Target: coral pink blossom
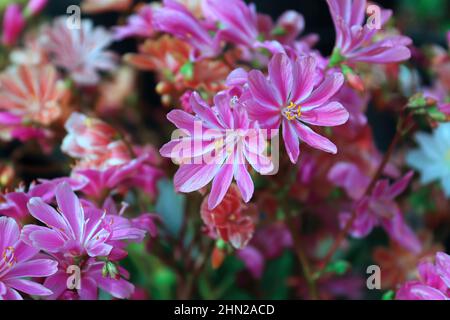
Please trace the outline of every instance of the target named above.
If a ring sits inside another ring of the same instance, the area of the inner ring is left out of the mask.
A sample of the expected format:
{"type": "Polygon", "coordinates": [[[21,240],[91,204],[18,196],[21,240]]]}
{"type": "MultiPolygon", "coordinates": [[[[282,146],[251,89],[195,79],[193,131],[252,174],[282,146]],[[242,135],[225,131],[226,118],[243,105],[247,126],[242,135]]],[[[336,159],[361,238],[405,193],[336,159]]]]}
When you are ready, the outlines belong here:
{"type": "Polygon", "coordinates": [[[235,249],[243,249],[251,239],[253,235],[255,227],[253,219],[251,215],[251,208],[243,204],[239,194],[239,190],[236,185],[232,184],[224,197],[223,201],[215,208],[211,210],[208,207],[208,201],[206,197],[201,206],[201,213],[202,219],[206,226],[209,233],[217,236],[226,242],[230,242],[235,249]]]}
{"type": "Polygon", "coordinates": [[[17,4],[10,4],[6,9],[3,18],[3,27],[2,40],[2,44],[8,46],[13,46],[17,41],[21,33],[25,27],[25,20],[23,16],[21,7],[17,4]]]}
{"type": "Polygon", "coordinates": [[[66,91],[62,82],[58,79],[58,75],[55,69],[51,65],[41,67],[25,66],[19,66],[11,69],[4,73],[0,77],[0,109],[13,115],[20,117],[23,122],[31,121],[46,126],[58,119],[62,111],[62,100],[66,91]]]}
{"type": "Polygon", "coordinates": [[[437,252],[434,264],[428,261],[424,261],[419,264],[418,269],[419,279],[407,282],[400,287],[396,294],[396,300],[450,300],[450,256],[442,252],[437,252]]]}
{"type": "Polygon", "coordinates": [[[54,63],[67,71],[75,82],[81,85],[96,85],[100,79],[99,71],[110,71],[116,68],[116,56],[110,51],[106,51],[107,47],[113,42],[113,35],[102,27],[94,27],[93,22],[89,20],[82,20],[80,28],[69,28],[66,23],[67,17],[61,17],[56,19],[52,27],[47,29],[42,41],[43,47],[51,56],[54,63]]]}
{"type": "Polygon", "coordinates": [[[52,291],[40,284],[29,279],[30,278],[37,278],[50,276],[57,271],[57,262],[50,259],[36,257],[40,250],[29,246],[20,239],[21,233],[19,227],[14,219],[6,217],[0,217],[0,300],[22,300],[22,296],[18,293],[20,292],[31,295],[42,296],[48,296],[52,294],[52,291]]]}
{"type": "MultiPolygon", "coordinates": [[[[365,23],[365,13],[367,2],[366,0],[350,0],[346,1],[340,0],[327,0],[336,30],[336,36],[335,53],[347,60],[353,62],[384,63],[388,63],[397,62],[409,59],[411,55],[410,51],[407,47],[411,42],[410,38],[402,36],[388,36],[380,40],[376,40],[375,36],[379,32],[376,28],[365,23]]],[[[381,11],[380,24],[384,25],[393,12],[386,10],[381,11]]]]}
{"type": "Polygon", "coordinates": [[[314,87],[317,61],[311,57],[298,58],[293,62],[285,53],[278,53],[271,60],[269,66],[269,79],[266,78],[262,72],[255,70],[250,72],[248,76],[250,92],[253,97],[245,102],[250,117],[258,121],[263,128],[277,128],[282,127],[282,133],[287,152],[292,162],[296,163],[299,156],[299,139],[314,148],[333,153],[337,152],[336,146],[326,138],[314,132],[307,124],[318,126],[336,126],[345,123],[350,115],[340,103],[330,100],[342,86],[344,79],[342,73],[335,73],[328,75],[318,87],[314,87]]]}
{"type": "Polygon", "coordinates": [[[128,9],[132,4],[134,0],[84,0],[82,3],[82,8],[83,12],[90,13],[90,14],[101,13],[111,11],[124,11],[128,9]]]}
{"type": "Polygon", "coordinates": [[[64,139],[61,148],[64,152],[73,157],[81,160],[77,167],[79,169],[84,168],[104,170],[112,166],[124,164],[131,160],[130,153],[127,147],[123,141],[119,139],[119,134],[116,130],[106,123],[96,118],[91,118],[76,112],[70,116],[65,125],[68,134],[64,139]]]}
{"type": "Polygon", "coordinates": [[[164,157],[169,157],[175,160],[181,160],[181,165],[174,178],[175,188],[182,192],[190,192],[201,189],[213,180],[211,192],[208,203],[210,209],[216,207],[222,200],[231,184],[234,176],[245,203],[249,201],[253,195],[254,187],[253,182],[247,167],[247,162],[258,172],[265,174],[271,173],[274,164],[264,154],[267,142],[265,136],[256,124],[250,121],[244,108],[240,104],[233,105],[232,99],[226,94],[220,94],[215,97],[215,106],[211,107],[206,104],[197,93],[193,93],[190,100],[195,116],[180,110],[174,110],[166,117],[188,136],[173,140],[162,147],[160,151],[164,157]]]}

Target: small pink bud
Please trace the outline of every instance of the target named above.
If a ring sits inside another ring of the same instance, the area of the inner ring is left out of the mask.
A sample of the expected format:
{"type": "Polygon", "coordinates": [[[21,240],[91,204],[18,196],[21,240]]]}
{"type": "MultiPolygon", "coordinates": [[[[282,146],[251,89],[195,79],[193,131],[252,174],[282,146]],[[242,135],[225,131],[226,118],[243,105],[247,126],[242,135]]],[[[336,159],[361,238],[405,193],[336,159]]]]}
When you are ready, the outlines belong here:
{"type": "Polygon", "coordinates": [[[360,92],[362,92],[366,89],[362,80],[357,74],[353,73],[348,73],[346,75],[349,85],[354,89],[360,92]]]}
{"type": "Polygon", "coordinates": [[[25,20],[22,13],[21,7],[17,4],[11,4],[6,8],[3,20],[3,25],[2,44],[7,45],[5,46],[10,46],[14,45],[17,41],[21,33],[25,27],[25,20]]]}
{"type": "Polygon", "coordinates": [[[26,12],[33,16],[38,14],[44,9],[48,2],[48,0],[30,0],[26,8],[26,12]]]}

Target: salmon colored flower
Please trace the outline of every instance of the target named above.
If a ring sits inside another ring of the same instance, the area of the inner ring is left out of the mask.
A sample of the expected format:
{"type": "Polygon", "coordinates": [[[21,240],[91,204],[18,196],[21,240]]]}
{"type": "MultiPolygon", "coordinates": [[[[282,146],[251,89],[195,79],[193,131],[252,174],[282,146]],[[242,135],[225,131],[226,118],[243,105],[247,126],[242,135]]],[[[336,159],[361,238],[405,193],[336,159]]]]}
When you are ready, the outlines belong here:
{"type": "Polygon", "coordinates": [[[119,11],[119,12],[127,10],[131,6],[133,2],[132,0],[84,0],[82,3],[82,9],[84,12],[92,14],[113,11],[119,11]]]}
{"type": "Polygon", "coordinates": [[[201,217],[206,226],[208,233],[219,237],[226,242],[229,242],[235,249],[241,249],[245,247],[251,239],[255,229],[253,213],[252,211],[254,208],[247,205],[243,204],[240,196],[238,187],[234,184],[232,184],[225,195],[223,200],[215,209],[208,209],[208,196],[204,200],[201,207],[201,217]]]}
{"type": "Polygon", "coordinates": [[[67,154],[82,161],[76,166],[79,168],[92,168],[103,169],[112,166],[126,163],[131,159],[129,151],[124,141],[119,139],[120,137],[118,132],[108,124],[96,118],[91,118],[76,112],[70,116],[65,125],[68,134],[64,139],[61,148],[67,154]]]}
{"type": "Polygon", "coordinates": [[[42,66],[22,66],[12,68],[0,75],[0,111],[4,111],[20,118],[22,122],[31,122],[46,126],[58,119],[61,116],[63,99],[66,93],[63,82],[58,79],[58,75],[56,71],[51,65],[42,66]]]}

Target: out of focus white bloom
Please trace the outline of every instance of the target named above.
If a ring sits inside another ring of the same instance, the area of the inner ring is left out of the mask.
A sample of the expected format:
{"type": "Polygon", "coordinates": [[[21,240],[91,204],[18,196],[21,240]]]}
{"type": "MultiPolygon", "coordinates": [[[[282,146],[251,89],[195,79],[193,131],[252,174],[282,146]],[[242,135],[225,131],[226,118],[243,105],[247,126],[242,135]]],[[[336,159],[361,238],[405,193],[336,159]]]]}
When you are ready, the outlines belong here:
{"type": "Polygon", "coordinates": [[[54,64],[66,70],[74,81],[81,85],[96,85],[100,79],[98,71],[110,71],[115,69],[116,65],[116,57],[114,53],[106,50],[113,41],[112,34],[102,27],[94,27],[91,20],[82,20],[80,29],[72,28],[70,30],[66,24],[66,17],[60,17],[55,20],[52,27],[46,30],[42,46],[50,55],[54,64]]]}
{"type": "Polygon", "coordinates": [[[406,158],[407,164],[421,173],[421,181],[424,185],[434,181],[440,181],[441,184],[447,197],[450,197],[450,123],[442,124],[431,134],[421,132],[416,134],[415,139],[419,145],[419,148],[413,150],[408,153],[406,158]]]}

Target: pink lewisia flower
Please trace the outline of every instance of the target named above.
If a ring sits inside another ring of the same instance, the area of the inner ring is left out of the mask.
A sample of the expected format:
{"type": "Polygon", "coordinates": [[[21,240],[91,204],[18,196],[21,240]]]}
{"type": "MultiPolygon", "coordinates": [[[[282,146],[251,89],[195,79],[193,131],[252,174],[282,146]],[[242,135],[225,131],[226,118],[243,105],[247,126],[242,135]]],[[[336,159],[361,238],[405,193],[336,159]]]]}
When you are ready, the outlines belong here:
{"type": "Polygon", "coordinates": [[[115,38],[117,40],[121,40],[130,37],[150,37],[153,33],[153,8],[149,5],[145,5],[139,9],[138,13],[129,17],[125,26],[119,26],[114,28],[115,38]]]}
{"type": "Polygon", "coordinates": [[[254,4],[247,5],[243,0],[230,0],[226,1],[216,0],[206,0],[203,4],[203,9],[205,13],[206,17],[221,25],[218,33],[220,38],[235,44],[251,47],[258,41],[258,17],[254,4]]]}
{"type": "Polygon", "coordinates": [[[280,43],[285,44],[292,44],[298,37],[303,31],[305,26],[305,21],[303,16],[297,12],[293,10],[289,10],[285,12],[278,18],[277,23],[272,33],[275,33],[276,38],[280,43]],[[279,31],[279,34],[276,33],[279,31]]]}
{"type": "Polygon", "coordinates": [[[428,261],[421,262],[418,267],[419,279],[407,282],[400,287],[396,294],[396,300],[450,300],[450,256],[442,252],[438,252],[436,255],[436,259],[435,264],[428,261]]]}
{"type": "Polygon", "coordinates": [[[35,257],[40,250],[26,245],[20,238],[21,233],[18,225],[12,218],[4,217],[0,217],[0,300],[22,300],[22,296],[17,292],[19,291],[29,295],[44,296],[52,295],[52,291],[40,284],[27,278],[49,277],[57,271],[57,262],[53,260],[40,258],[35,257]]]}
{"type": "Polygon", "coordinates": [[[104,170],[92,169],[78,169],[74,170],[74,179],[87,182],[85,186],[81,191],[85,194],[100,199],[106,191],[114,190],[121,191],[122,189],[127,190],[131,187],[136,187],[141,189],[151,197],[155,197],[157,193],[157,188],[156,184],[163,175],[162,171],[154,166],[155,161],[151,159],[151,155],[147,154],[143,155],[124,164],[111,166],[104,170]]]}
{"type": "MultiPolygon", "coordinates": [[[[104,274],[105,262],[98,261],[92,258],[88,259],[81,267],[79,289],[75,288],[72,290],[68,289],[67,284],[71,275],[67,271],[70,266],[76,265],[76,261],[67,258],[60,255],[55,255],[59,262],[57,272],[45,280],[44,285],[53,291],[52,295],[45,298],[52,300],[56,299],[65,300],[98,300],[98,288],[110,294],[115,298],[122,299],[127,299],[134,293],[134,285],[127,281],[129,274],[124,268],[114,265],[117,270],[115,274],[104,274]]],[[[112,262],[106,262],[111,265],[112,262]]]]}
{"type": "Polygon", "coordinates": [[[25,27],[25,20],[23,16],[21,7],[17,4],[10,4],[6,9],[3,18],[3,27],[2,40],[2,44],[6,46],[13,46],[17,41],[21,33],[25,27]]]}
{"type": "Polygon", "coordinates": [[[193,93],[190,100],[195,116],[180,110],[174,110],[167,115],[168,119],[188,135],[179,139],[175,139],[163,146],[160,151],[163,156],[181,160],[181,165],[174,178],[175,188],[182,192],[190,192],[201,189],[213,180],[211,192],[208,201],[209,210],[215,208],[222,200],[231,184],[234,176],[245,203],[249,201],[253,195],[254,187],[253,182],[247,168],[247,161],[258,173],[267,174],[273,170],[273,163],[263,154],[266,146],[266,141],[258,126],[254,122],[250,121],[244,108],[238,104],[232,106],[231,100],[227,94],[219,94],[214,98],[215,106],[211,108],[203,101],[197,93],[193,93]],[[190,148],[193,142],[194,148],[190,148]],[[206,158],[211,155],[211,159],[206,158]]]}
{"type": "Polygon", "coordinates": [[[263,128],[278,128],[282,125],[282,133],[288,155],[293,163],[297,162],[299,155],[299,139],[312,147],[331,153],[337,153],[337,147],[326,138],[314,132],[306,124],[321,126],[336,126],[345,123],[350,115],[339,102],[329,102],[330,98],[334,96],[342,86],[344,79],[342,73],[335,73],[328,75],[318,87],[314,89],[314,80],[316,76],[316,60],[311,57],[304,57],[291,61],[285,53],[277,53],[269,63],[269,80],[258,70],[251,71],[248,77],[250,90],[252,98],[245,102],[250,117],[258,121],[263,128]]]}
{"type": "Polygon", "coordinates": [[[81,25],[79,29],[75,28],[70,29],[66,24],[66,17],[61,17],[56,19],[52,27],[46,30],[43,42],[43,47],[53,58],[53,62],[58,66],[66,70],[75,82],[81,85],[96,85],[100,79],[98,71],[110,71],[115,69],[116,65],[116,56],[112,52],[104,50],[112,43],[113,38],[111,33],[101,27],[94,28],[92,20],[82,20],[81,25]]]}
{"type": "MultiPolygon", "coordinates": [[[[379,41],[373,40],[378,31],[377,29],[364,23],[366,6],[367,4],[366,0],[327,0],[336,30],[336,37],[335,52],[348,61],[357,62],[380,63],[390,63],[397,62],[409,59],[411,55],[410,50],[406,47],[411,43],[411,39],[403,36],[389,36],[379,41]]],[[[393,12],[387,10],[381,10],[381,25],[384,25],[393,12]]]]}
{"type": "Polygon", "coordinates": [[[33,246],[49,253],[61,253],[66,256],[77,257],[90,256],[88,257],[108,256],[113,248],[112,242],[119,240],[130,239],[134,239],[136,236],[135,228],[123,228],[123,223],[107,216],[105,211],[99,210],[91,206],[83,205],[66,182],[59,184],[56,190],[56,199],[59,208],[59,212],[47,204],[40,198],[32,198],[28,204],[28,208],[32,216],[47,225],[46,227],[31,225],[24,226],[24,238],[26,242],[33,246]]]}
{"type": "Polygon", "coordinates": [[[27,192],[21,188],[15,191],[4,194],[0,194],[0,215],[8,216],[15,219],[20,224],[25,222],[30,217],[27,205],[28,202],[31,198],[36,197],[42,198],[44,202],[49,202],[54,198],[55,194],[56,186],[60,183],[65,181],[71,186],[73,190],[79,190],[84,184],[69,178],[59,178],[52,180],[47,180],[39,181],[42,183],[36,184],[32,183],[27,192]]]}
{"type": "MultiPolygon", "coordinates": [[[[367,236],[375,226],[381,225],[389,235],[393,239],[405,248],[413,252],[421,252],[421,247],[420,241],[411,229],[406,224],[398,206],[394,199],[406,190],[413,176],[412,171],[390,186],[388,180],[381,180],[376,183],[371,194],[367,196],[363,195],[370,182],[370,178],[368,177],[354,164],[341,162],[336,164],[330,171],[328,177],[334,184],[343,188],[347,193],[349,197],[355,201],[355,208],[357,216],[350,231],[351,235],[355,237],[360,238],[367,236]]],[[[345,226],[352,214],[344,211],[340,216],[341,226],[345,226]]]]}
{"type": "Polygon", "coordinates": [[[188,9],[178,2],[171,0],[164,0],[164,7],[156,10],[154,14],[154,23],[155,29],[163,31],[172,34],[178,38],[185,41],[191,45],[194,49],[192,56],[193,59],[198,59],[216,56],[220,50],[220,44],[218,38],[211,37],[206,26],[189,12],[188,9]]]}

